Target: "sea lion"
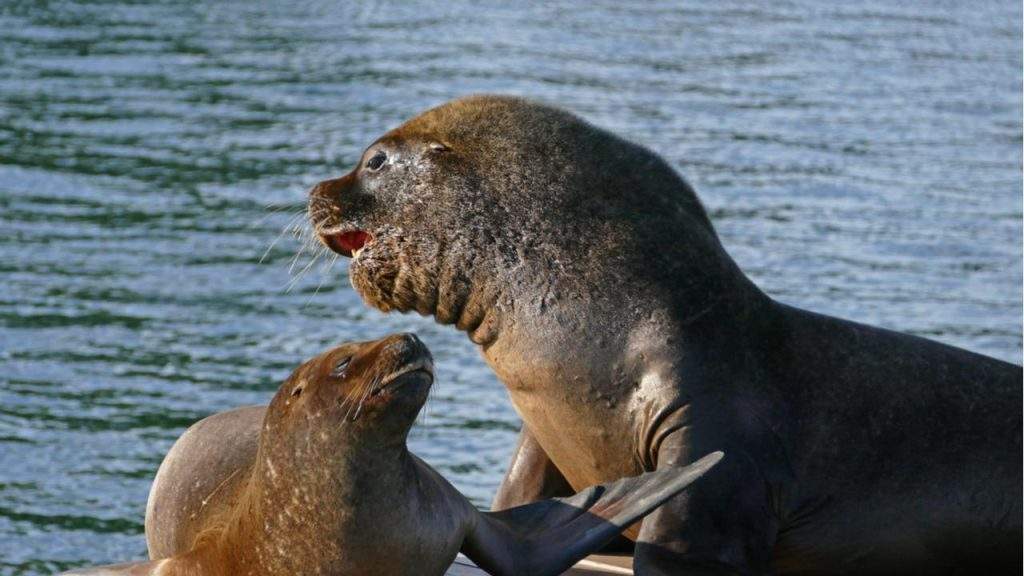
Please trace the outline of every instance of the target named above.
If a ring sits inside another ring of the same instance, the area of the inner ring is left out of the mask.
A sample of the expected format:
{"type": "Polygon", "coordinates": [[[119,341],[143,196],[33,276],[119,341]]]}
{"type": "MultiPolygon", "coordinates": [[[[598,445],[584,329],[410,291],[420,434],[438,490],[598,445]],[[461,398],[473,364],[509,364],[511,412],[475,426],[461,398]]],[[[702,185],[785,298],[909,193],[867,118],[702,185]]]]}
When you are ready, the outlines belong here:
{"type": "Polygon", "coordinates": [[[351,282],[366,303],[382,311],[416,311],[466,332],[506,387],[525,428],[493,507],[500,509],[624,476],[686,464],[713,448],[730,454],[704,481],[643,520],[635,553],[637,574],[678,574],[692,571],[762,573],[940,573],[985,563],[1021,567],[1021,367],[932,341],[801,310],[772,300],[748,279],[724,250],[708,216],[691,187],[658,155],[553,107],[511,97],[473,96],[441,104],[373,141],[351,173],[317,184],[309,194],[309,218],[323,244],[348,257],[351,282]]]}
{"type": "Polygon", "coordinates": [[[340,345],[304,363],[287,379],[266,409],[233,411],[188,432],[183,445],[172,448],[153,490],[167,493],[156,499],[198,513],[185,517],[157,504],[149,508],[157,517],[147,517],[147,531],[152,538],[188,543],[168,558],[89,569],[70,574],[164,575],[291,575],[298,574],[375,575],[443,575],[460,550],[482,568],[495,575],[557,575],[689,485],[723,456],[713,452],[679,475],[659,471],[588,489],[570,498],[537,502],[503,512],[480,512],[432,468],[406,450],[406,437],[432,386],[433,374],[431,354],[414,335],[401,333],[377,341],[340,345]],[[204,451],[226,458],[229,465],[206,469],[204,451]],[[213,488],[193,507],[191,486],[204,484],[213,488]],[[256,449],[238,448],[239,442],[251,444],[255,433],[259,436],[256,449]],[[176,524],[152,532],[148,529],[170,522],[176,524]],[[185,459],[194,462],[190,470],[180,466],[185,459]],[[201,511],[208,504],[213,512],[201,511]]]}

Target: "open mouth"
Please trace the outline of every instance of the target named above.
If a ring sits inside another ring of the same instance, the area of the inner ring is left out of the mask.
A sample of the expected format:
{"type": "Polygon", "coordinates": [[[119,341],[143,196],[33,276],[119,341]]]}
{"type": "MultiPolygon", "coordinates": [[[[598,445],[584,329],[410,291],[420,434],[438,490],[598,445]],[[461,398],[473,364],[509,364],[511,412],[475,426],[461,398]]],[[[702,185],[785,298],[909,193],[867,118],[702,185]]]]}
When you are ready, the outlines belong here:
{"type": "Polygon", "coordinates": [[[321,234],[321,239],[325,245],[333,251],[337,253],[350,258],[357,257],[362,249],[373,239],[372,235],[365,231],[361,230],[349,230],[351,231],[329,234],[321,234]]]}

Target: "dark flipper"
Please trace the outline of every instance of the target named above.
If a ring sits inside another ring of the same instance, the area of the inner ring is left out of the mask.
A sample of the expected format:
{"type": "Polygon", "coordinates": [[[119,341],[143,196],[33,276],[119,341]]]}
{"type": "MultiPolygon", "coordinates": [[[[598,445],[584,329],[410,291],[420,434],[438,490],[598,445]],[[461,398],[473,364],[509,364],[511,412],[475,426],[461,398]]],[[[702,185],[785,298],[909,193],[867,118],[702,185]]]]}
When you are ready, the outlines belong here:
{"type": "Polygon", "coordinates": [[[520,432],[519,441],[504,479],[499,487],[492,504],[492,510],[498,511],[555,497],[565,497],[573,495],[575,491],[543,450],[525,424],[520,432]]]}
{"type": "Polygon", "coordinates": [[[607,484],[591,487],[571,497],[546,500],[498,512],[482,513],[478,523],[466,538],[461,551],[480,567],[497,576],[540,576],[560,574],[585,556],[598,550],[625,529],[683,490],[717,463],[722,457],[722,452],[715,452],[684,468],[667,468],[607,484]]]}

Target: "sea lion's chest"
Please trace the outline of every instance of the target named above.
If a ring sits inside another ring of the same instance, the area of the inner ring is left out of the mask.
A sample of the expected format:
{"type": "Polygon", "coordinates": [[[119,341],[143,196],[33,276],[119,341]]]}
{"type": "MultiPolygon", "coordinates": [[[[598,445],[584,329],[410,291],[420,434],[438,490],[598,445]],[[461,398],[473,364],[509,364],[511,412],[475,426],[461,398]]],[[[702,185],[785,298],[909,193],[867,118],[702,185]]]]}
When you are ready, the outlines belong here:
{"type": "MultiPolygon", "coordinates": [[[[630,405],[633,388],[626,383],[618,382],[607,374],[590,369],[587,363],[575,364],[535,356],[532,361],[504,361],[490,362],[496,373],[508,389],[513,404],[528,428],[573,487],[578,490],[595,484],[642,472],[638,456],[636,424],[630,405]]],[[[565,359],[572,359],[570,352],[565,359]]]]}
{"type": "MultiPolygon", "coordinates": [[[[345,475],[345,480],[327,487],[315,485],[307,497],[300,487],[294,497],[299,500],[308,499],[317,503],[318,511],[293,511],[286,506],[264,507],[261,511],[265,523],[273,537],[259,543],[255,551],[256,574],[323,574],[411,576],[425,574],[442,574],[455,558],[465,536],[468,503],[433,471],[412,455],[408,466],[368,466],[345,475]]],[[[245,538],[238,538],[234,545],[245,549],[245,538]]],[[[261,529],[264,522],[255,522],[261,529]]]]}
{"type": "Polygon", "coordinates": [[[401,514],[403,507],[394,506],[382,503],[375,515],[350,524],[339,539],[340,549],[336,571],[330,573],[375,575],[382,574],[407,575],[442,574],[455,557],[462,542],[462,536],[457,527],[446,515],[422,515],[407,509],[408,513],[401,514]]]}

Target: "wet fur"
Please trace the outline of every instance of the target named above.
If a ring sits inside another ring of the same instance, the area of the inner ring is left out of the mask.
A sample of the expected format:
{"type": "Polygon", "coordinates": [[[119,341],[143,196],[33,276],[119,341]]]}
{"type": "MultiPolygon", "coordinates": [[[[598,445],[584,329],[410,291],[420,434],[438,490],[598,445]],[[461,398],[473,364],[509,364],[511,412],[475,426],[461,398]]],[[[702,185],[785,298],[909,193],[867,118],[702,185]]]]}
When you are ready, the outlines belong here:
{"type": "Polygon", "coordinates": [[[555,108],[515,98],[476,95],[434,108],[379,138],[351,174],[316,185],[309,198],[313,225],[321,235],[358,227],[376,237],[350,265],[351,282],[367,303],[383,311],[416,311],[466,331],[504,384],[524,421],[523,440],[495,503],[505,507],[647,470],[687,464],[696,454],[723,448],[730,456],[700,485],[648,518],[637,536],[636,565],[640,574],[674,574],[693,569],[747,573],[899,573],[956,571],[965,558],[1021,565],[1021,367],[930,341],[803,311],[773,301],[744,276],[723,248],[693,189],[657,155],[555,108]],[[366,157],[383,149],[393,161],[374,174],[365,170],[366,157]]]}
{"type": "Polygon", "coordinates": [[[152,490],[146,518],[147,541],[153,561],[88,569],[74,574],[142,576],[333,574],[342,575],[443,575],[459,550],[497,576],[554,576],[608,542],[625,528],[689,486],[722,458],[721,453],[710,454],[681,474],[652,473],[591,488],[569,499],[544,501],[500,514],[481,513],[434,470],[406,450],[406,436],[426,398],[431,370],[430,355],[413,335],[397,335],[374,342],[344,345],[299,366],[267,407],[249,407],[215,415],[190,428],[165,459],[152,490]]]}

